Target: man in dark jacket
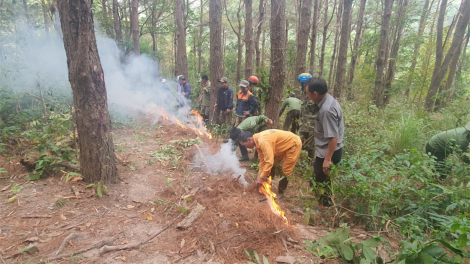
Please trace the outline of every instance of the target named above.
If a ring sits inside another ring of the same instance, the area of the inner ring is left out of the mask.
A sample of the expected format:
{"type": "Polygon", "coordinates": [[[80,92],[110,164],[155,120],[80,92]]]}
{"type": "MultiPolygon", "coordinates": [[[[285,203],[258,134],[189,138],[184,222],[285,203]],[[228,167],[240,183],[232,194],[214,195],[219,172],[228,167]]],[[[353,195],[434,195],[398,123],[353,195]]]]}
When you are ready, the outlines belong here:
{"type": "Polygon", "coordinates": [[[236,127],[244,120],[252,115],[253,115],[256,110],[258,104],[253,94],[248,90],[249,82],[245,80],[242,80],[239,85],[240,89],[240,92],[238,92],[237,97],[237,103],[236,112],[237,118],[235,123],[235,127],[236,127]]]}
{"type": "Polygon", "coordinates": [[[191,88],[190,84],[186,81],[186,78],[182,75],[181,74],[178,78],[179,84],[181,88],[181,95],[185,96],[184,97],[182,105],[189,105],[190,103],[191,88]]]}
{"type": "Polygon", "coordinates": [[[219,90],[216,104],[214,106],[218,112],[219,114],[219,125],[224,124],[228,126],[232,125],[231,124],[231,120],[233,107],[233,91],[228,85],[228,81],[227,77],[222,77],[219,81],[220,84],[221,82],[221,86],[219,90]]]}

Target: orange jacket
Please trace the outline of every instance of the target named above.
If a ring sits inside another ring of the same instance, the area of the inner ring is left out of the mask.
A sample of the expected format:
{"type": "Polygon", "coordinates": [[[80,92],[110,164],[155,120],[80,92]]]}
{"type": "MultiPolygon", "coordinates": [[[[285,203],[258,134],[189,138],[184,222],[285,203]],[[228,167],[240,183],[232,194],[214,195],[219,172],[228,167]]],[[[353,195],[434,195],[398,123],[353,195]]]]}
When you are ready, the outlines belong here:
{"type": "Polygon", "coordinates": [[[260,161],[259,166],[259,176],[262,178],[266,178],[270,176],[272,167],[274,166],[275,157],[281,160],[284,158],[289,149],[300,144],[301,148],[300,138],[296,135],[291,132],[281,130],[271,129],[258,133],[253,136],[256,147],[260,161]]]}

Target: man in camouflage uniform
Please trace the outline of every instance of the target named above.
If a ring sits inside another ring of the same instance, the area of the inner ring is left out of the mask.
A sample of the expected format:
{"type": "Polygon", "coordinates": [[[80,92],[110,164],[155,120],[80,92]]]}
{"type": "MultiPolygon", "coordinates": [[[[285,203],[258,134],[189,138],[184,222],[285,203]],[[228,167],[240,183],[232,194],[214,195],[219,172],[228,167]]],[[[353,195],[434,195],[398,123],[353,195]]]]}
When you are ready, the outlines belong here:
{"type": "Polygon", "coordinates": [[[211,106],[210,97],[211,83],[207,75],[202,75],[201,78],[201,91],[199,99],[200,104],[201,108],[201,113],[200,113],[203,117],[204,121],[207,122],[209,118],[210,110],[211,106]]]}
{"type": "Polygon", "coordinates": [[[306,95],[306,83],[312,76],[308,73],[303,73],[298,76],[298,79],[301,84],[301,100],[302,102],[300,118],[300,123],[299,136],[302,142],[302,149],[308,151],[308,156],[313,162],[315,155],[315,143],[313,138],[315,121],[318,113],[319,109],[318,105],[313,103],[306,95]]]}

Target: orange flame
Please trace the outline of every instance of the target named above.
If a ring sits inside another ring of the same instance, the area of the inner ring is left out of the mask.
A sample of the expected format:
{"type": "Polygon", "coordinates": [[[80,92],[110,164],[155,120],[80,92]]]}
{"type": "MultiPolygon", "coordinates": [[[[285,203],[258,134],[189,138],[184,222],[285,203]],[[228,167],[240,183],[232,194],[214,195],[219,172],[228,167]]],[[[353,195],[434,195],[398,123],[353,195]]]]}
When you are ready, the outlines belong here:
{"type": "Polygon", "coordinates": [[[288,225],[288,221],[285,215],[284,211],[282,211],[279,205],[275,202],[274,198],[277,198],[277,195],[273,192],[271,190],[272,185],[271,184],[272,180],[270,175],[267,182],[263,182],[262,186],[259,188],[259,192],[264,194],[268,200],[268,202],[273,213],[279,215],[283,219],[286,224],[287,225],[288,225]]]}
{"type": "MultiPolygon", "coordinates": [[[[198,111],[194,110],[190,111],[192,112],[187,112],[195,116],[196,118],[195,122],[185,125],[178,119],[174,116],[170,117],[172,121],[176,122],[180,127],[184,129],[188,129],[192,130],[197,134],[201,136],[207,136],[207,138],[212,139],[212,137],[211,133],[207,131],[207,129],[203,124],[203,118],[199,113],[198,111]]],[[[167,120],[171,120],[166,113],[163,109],[159,109],[159,112],[162,117],[167,120]]],[[[150,112],[151,115],[154,112],[150,112]]]]}

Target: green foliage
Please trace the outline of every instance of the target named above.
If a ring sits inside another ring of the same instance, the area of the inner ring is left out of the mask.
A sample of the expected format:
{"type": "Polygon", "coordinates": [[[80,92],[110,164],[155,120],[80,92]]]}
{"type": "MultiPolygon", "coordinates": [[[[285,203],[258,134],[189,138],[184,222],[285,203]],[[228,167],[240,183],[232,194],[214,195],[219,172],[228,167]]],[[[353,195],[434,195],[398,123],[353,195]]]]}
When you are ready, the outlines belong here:
{"type": "Polygon", "coordinates": [[[263,254],[262,259],[262,263],[259,256],[257,252],[253,250],[251,254],[247,249],[244,249],[245,254],[249,257],[251,261],[246,262],[249,264],[269,264],[269,262],[265,256],[263,254]]]}
{"type": "Polygon", "coordinates": [[[20,191],[25,187],[20,184],[15,184],[12,186],[12,190],[11,190],[13,194],[16,194],[20,192],[20,191]]]}
{"type": "Polygon", "coordinates": [[[418,148],[423,145],[423,142],[420,142],[420,135],[422,132],[424,127],[423,120],[418,118],[413,117],[409,114],[407,118],[402,114],[400,122],[394,123],[391,124],[392,130],[389,130],[391,135],[391,141],[390,145],[392,154],[402,153],[406,149],[411,149],[418,148]]]}
{"type": "Polygon", "coordinates": [[[87,185],[86,188],[96,188],[96,191],[99,198],[102,198],[103,194],[103,191],[108,192],[108,187],[105,185],[100,182],[102,181],[99,181],[98,184],[96,184],[92,183],[87,185]]]}
{"type": "Polygon", "coordinates": [[[370,263],[383,262],[380,257],[378,257],[373,249],[377,248],[382,240],[379,236],[357,243],[350,241],[355,238],[350,236],[350,227],[342,227],[344,228],[339,228],[334,231],[327,233],[325,237],[320,239],[314,243],[307,240],[305,240],[307,250],[318,257],[331,258],[340,255],[345,263],[364,264],[370,263]]]}
{"type": "Polygon", "coordinates": [[[55,201],[54,206],[54,207],[59,208],[64,206],[67,202],[67,200],[61,199],[59,197],[59,199],[55,201]]]}

